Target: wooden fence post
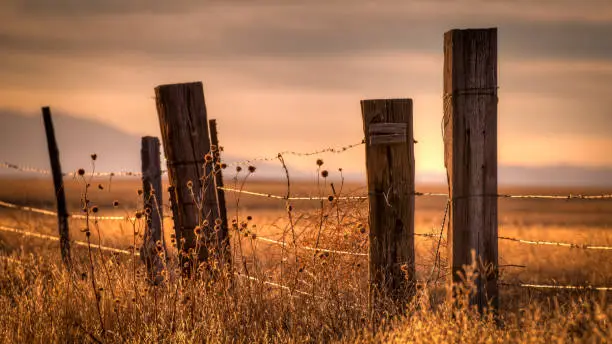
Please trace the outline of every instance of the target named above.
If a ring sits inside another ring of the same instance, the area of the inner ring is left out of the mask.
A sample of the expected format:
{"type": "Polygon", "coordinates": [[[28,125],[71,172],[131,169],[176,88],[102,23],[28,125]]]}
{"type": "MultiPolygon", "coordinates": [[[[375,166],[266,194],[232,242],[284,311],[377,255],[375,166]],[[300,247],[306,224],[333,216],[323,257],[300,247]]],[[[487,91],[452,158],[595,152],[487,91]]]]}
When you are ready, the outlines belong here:
{"type": "Polygon", "coordinates": [[[71,264],[70,239],[68,221],[69,215],[67,210],[63,179],[59,155],[59,150],[57,146],[52,119],[51,112],[49,107],[43,107],[42,112],[47,141],[49,155],[55,191],[57,206],[58,222],[58,226],[60,241],[61,256],[66,267],[70,269],[71,264]]]}
{"type": "Polygon", "coordinates": [[[499,305],[497,280],[498,272],[497,205],[497,29],[452,30],[444,34],[444,132],[445,164],[447,172],[451,205],[448,238],[449,260],[452,277],[451,281],[457,283],[461,281],[459,273],[463,271],[463,266],[474,264],[479,276],[476,280],[476,292],[470,296],[470,304],[476,304],[482,311],[490,301],[492,308],[497,309],[499,305]]]}
{"type": "Polygon", "coordinates": [[[362,112],[366,142],[366,161],[369,198],[370,259],[369,268],[370,290],[370,304],[372,315],[381,314],[385,310],[384,301],[393,301],[397,307],[401,307],[409,302],[415,287],[414,218],[414,178],[415,174],[413,129],[412,120],[412,99],[379,99],[361,101],[362,112]]]}
{"type": "Polygon", "coordinates": [[[223,181],[221,163],[221,157],[220,153],[222,150],[219,143],[216,120],[212,118],[209,122],[209,126],[213,157],[215,188],[217,193],[217,197],[219,209],[219,216],[222,223],[216,231],[218,243],[220,250],[220,256],[219,258],[221,262],[227,262],[229,267],[231,267],[231,255],[228,228],[228,222],[226,205],[225,194],[223,188],[224,184],[223,181]]]}
{"type": "Polygon", "coordinates": [[[145,213],[145,230],[143,244],[141,247],[141,257],[147,268],[149,281],[155,284],[161,283],[162,278],[161,273],[164,267],[164,262],[160,255],[163,251],[164,260],[166,256],[166,248],[163,235],[162,185],[161,176],[160,145],[160,140],[156,137],[142,137],[141,146],[142,177],[143,189],[143,201],[145,213]]]}
{"type": "Polygon", "coordinates": [[[170,196],[175,207],[174,218],[177,244],[181,254],[181,264],[184,272],[189,274],[194,267],[189,257],[197,256],[199,262],[203,262],[208,260],[209,251],[216,242],[214,224],[219,215],[217,196],[212,175],[212,156],[210,156],[210,144],[206,106],[201,81],[193,83],[162,85],[155,88],[157,109],[159,118],[164,150],[166,156],[169,179],[173,192],[170,196]]]}

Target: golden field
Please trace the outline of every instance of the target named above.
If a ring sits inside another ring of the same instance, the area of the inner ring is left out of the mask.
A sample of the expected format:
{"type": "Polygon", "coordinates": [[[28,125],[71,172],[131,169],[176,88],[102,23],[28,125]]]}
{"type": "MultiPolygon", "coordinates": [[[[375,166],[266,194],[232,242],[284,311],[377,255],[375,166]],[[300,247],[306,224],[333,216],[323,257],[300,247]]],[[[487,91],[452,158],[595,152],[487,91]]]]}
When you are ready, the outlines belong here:
{"type": "MultiPolygon", "coordinates": [[[[57,242],[0,232],[0,252],[5,258],[0,262],[3,272],[0,278],[1,338],[6,342],[71,342],[75,341],[110,342],[388,342],[564,342],[569,341],[604,342],[612,337],[612,309],[609,292],[526,289],[510,285],[501,285],[501,310],[497,317],[479,317],[468,307],[451,307],[443,301],[446,279],[444,239],[441,250],[441,267],[433,267],[438,239],[416,236],[418,280],[425,282],[405,315],[392,316],[382,324],[373,325],[368,314],[367,257],[362,255],[330,254],[320,256],[302,248],[315,246],[319,236],[319,248],[367,254],[367,201],[294,201],[290,226],[284,201],[227,193],[229,218],[248,223],[247,231],[231,233],[235,277],[222,273],[213,280],[205,279],[184,280],[176,277],[175,253],[170,246],[171,220],[165,220],[165,236],[170,250],[165,283],[151,287],[144,279],[144,267],[138,257],[74,247],[75,267],[70,274],[62,267],[57,242]],[[286,248],[261,238],[287,242],[286,248]],[[284,289],[270,283],[283,284],[284,289]]],[[[523,239],[612,246],[612,201],[499,199],[499,236],[523,239]]],[[[501,239],[499,243],[501,279],[506,284],[526,283],[572,285],[612,286],[612,251],[523,244],[501,239]]],[[[133,215],[141,205],[138,179],[92,179],[87,197],[101,209],[99,215],[133,215]],[[112,206],[114,200],[120,201],[117,209],[112,206]]],[[[54,210],[54,197],[51,181],[36,179],[1,179],[0,184],[0,201],[54,210]]],[[[125,249],[139,246],[143,229],[141,221],[91,221],[91,243],[125,249]]],[[[423,197],[416,199],[416,233],[439,235],[446,202],[444,197],[423,197]]],[[[0,208],[0,224],[38,233],[56,235],[55,217],[0,208]]],[[[500,193],[533,194],[606,193],[612,190],[500,188],[500,193]]],[[[288,191],[283,181],[247,181],[243,190],[283,195],[288,191]]],[[[328,195],[332,192],[328,182],[321,184],[301,182],[291,184],[291,195],[328,195]]],[[[77,213],[85,184],[82,180],[66,179],[69,212],[77,213]]],[[[85,241],[83,220],[70,221],[71,239],[85,241]]],[[[348,183],[342,186],[343,195],[362,195],[366,191],[362,185],[348,183]]],[[[418,186],[418,191],[444,192],[444,187],[418,186]]],[[[240,186],[227,177],[226,187],[240,186]]],[[[338,192],[342,182],[333,181],[338,192]]]]}

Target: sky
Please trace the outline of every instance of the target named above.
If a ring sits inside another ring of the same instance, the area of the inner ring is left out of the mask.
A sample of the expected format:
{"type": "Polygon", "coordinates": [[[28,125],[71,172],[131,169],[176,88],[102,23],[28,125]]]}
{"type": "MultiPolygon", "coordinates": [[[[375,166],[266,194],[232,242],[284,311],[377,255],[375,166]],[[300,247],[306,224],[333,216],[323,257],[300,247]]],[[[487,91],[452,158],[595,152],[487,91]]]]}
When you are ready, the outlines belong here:
{"type": "MultiPolygon", "coordinates": [[[[305,1],[198,1],[124,0],[86,1],[3,0],[0,6],[0,110],[26,116],[40,116],[40,106],[50,105],[54,113],[96,121],[132,135],[160,135],[153,90],[157,85],[202,80],[209,116],[217,119],[223,147],[233,156],[243,158],[272,155],[283,150],[308,151],[320,148],[342,146],[361,141],[363,133],[359,100],[376,98],[412,98],[414,102],[414,126],[417,173],[443,174],[444,170],[441,133],[443,32],[457,28],[498,28],[499,64],[499,164],[526,167],[572,166],[595,169],[612,169],[612,1],[454,1],[450,0],[416,1],[317,0],[305,1]]],[[[328,168],[362,173],[365,168],[363,148],[325,158],[328,168]]],[[[296,169],[314,169],[314,159],[291,160],[296,169]]],[[[34,156],[29,145],[14,145],[23,157],[34,156]]],[[[0,126],[9,131],[10,122],[0,119],[0,126]]],[[[123,154],[121,148],[108,154],[123,154]]],[[[70,135],[59,140],[70,141],[70,135]]]]}

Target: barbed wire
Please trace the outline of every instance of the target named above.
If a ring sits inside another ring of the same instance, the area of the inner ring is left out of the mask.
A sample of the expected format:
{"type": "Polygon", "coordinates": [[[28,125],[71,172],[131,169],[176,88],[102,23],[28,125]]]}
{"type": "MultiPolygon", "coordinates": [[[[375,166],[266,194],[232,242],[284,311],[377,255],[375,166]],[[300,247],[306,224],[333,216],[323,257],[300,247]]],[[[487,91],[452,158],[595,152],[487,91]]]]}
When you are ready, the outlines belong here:
{"type": "Polygon", "coordinates": [[[326,153],[333,153],[337,154],[342,153],[359,146],[365,144],[365,139],[363,139],[357,143],[351,144],[337,148],[332,147],[326,148],[321,149],[309,152],[304,152],[286,151],[280,152],[273,156],[262,157],[246,160],[228,163],[227,166],[231,166],[246,165],[250,164],[254,162],[263,161],[273,161],[277,159],[279,155],[292,155],[301,157],[314,155],[326,153]]]}
{"type": "MultiPolygon", "coordinates": [[[[0,225],[0,231],[15,233],[20,234],[26,236],[35,237],[59,242],[60,238],[56,236],[32,232],[17,228],[0,225]]],[[[139,255],[138,251],[125,250],[111,247],[94,244],[92,243],[91,245],[86,242],[74,240],[71,240],[71,243],[76,245],[81,246],[96,248],[100,250],[113,252],[118,253],[139,255]]]]}
{"type": "Polygon", "coordinates": [[[267,198],[283,200],[309,200],[313,201],[315,200],[319,201],[324,200],[341,200],[360,200],[367,199],[369,196],[343,196],[339,197],[331,196],[322,197],[318,196],[307,196],[289,197],[277,195],[269,193],[263,193],[244,190],[237,189],[228,187],[218,187],[219,191],[220,190],[236,193],[239,193],[252,196],[257,196],[267,198]]]}
{"type": "Polygon", "coordinates": [[[4,161],[5,162],[0,162],[0,168],[3,168],[15,170],[21,172],[25,172],[43,174],[48,175],[52,174],[50,170],[43,169],[31,167],[23,165],[19,165],[11,163],[4,161]]]}
{"type": "Polygon", "coordinates": [[[546,241],[542,241],[528,240],[509,237],[502,236],[498,236],[498,239],[512,241],[521,243],[525,244],[536,245],[545,245],[565,247],[583,249],[606,250],[612,250],[612,246],[606,246],[583,244],[579,244],[560,242],[546,241]]]}
{"type": "MultiPolygon", "coordinates": [[[[23,206],[3,201],[0,201],[0,207],[15,209],[23,211],[36,213],[49,216],[58,216],[58,213],[54,211],[26,206],[23,206]]],[[[80,219],[84,220],[86,219],[102,221],[108,220],[115,221],[133,221],[137,219],[136,217],[122,216],[108,216],[88,215],[90,216],[79,214],[69,214],[68,217],[75,219],[80,219]]]]}
{"type": "Polygon", "coordinates": [[[612,287],[596,287],[592,286],[568,285],[550,285],[542,284],[520,283],[515,283],[499,282],[498,285],[517,287],[525,288],[544,289],[570,290],[578,290],[601,291],[612,291],[612,287]]]}
{"type": "MultiPolygon", "coordinates": [[[[491,196],[502,198],[542,199],[554,199],[563,200],[572,199],[599,200],[612,199],[612,194],[586,195],[577,194],[561,195],[534,195],[536,194],[525,195],[497,194],[491,196]]],[[[283,200],[287,200],[288,199],[284,196],[277,195],[270,193],[257,192],[226,187],[219,187],[218,189],[230,192],[247,194],[246,195],[283,200]]],[[[329,200],[330,196],[325,197],[315,196],[303,196],[301,197],[290,197],[289,200],[313,200],[311,201],[329,200]]],[[[414,192],[413,196],[423,196],[448,197],[448,194],[444,193],[426,192],[414,192]]],[[[333,197],[333,199],[347,200],[358,199],[367,199],[368,195],[360,195],[356,196],[349,196],[333,197]]],[[[474,195],[474,197],[478,197],[480,195],[474,195]]]]}
{"type": "MultiPolygon", "coordinates": [[[[323,252],[335,254],[353,255],[358,256],[368,256],[368,253],[351,252],[349,251],[335,250],[320,248],[316,248],[308,246],[298,246],[300,249],[318,252],[323,252]]],[[[263,241],[275,244],[283,247],[290,246],[289,244],[276,240],[256,235],[254,239],[263,241]]]]}

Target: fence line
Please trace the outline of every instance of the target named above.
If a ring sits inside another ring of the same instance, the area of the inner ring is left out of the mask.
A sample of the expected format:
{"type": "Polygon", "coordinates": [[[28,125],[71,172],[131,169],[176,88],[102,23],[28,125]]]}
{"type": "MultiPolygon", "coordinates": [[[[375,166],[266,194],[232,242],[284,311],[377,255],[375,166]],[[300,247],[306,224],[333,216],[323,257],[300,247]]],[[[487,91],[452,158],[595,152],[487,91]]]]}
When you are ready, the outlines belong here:
{"type": "MultiPolygon", "coordinates": [[[[603,200],[612,199],[612,194],[584,195],[580,194],[558,195],[530,194],[521,194],[517,195],[509,194],[497,194],[490,197],[521,199],[539,199],[562,200],[578,199],[583,200],[603,200]]],[[[290,154],[298,156],[308,156],[327,152],[340,153],[358,146],[365,143],[362,142],[338,148],[328,148],[306,153],[302,153],[291,151],[285,151],[278,154],[290,154]]],[[[5,162],[0,162],[0,168],[7,168],[22,172],[29,172],[50,175],[52,171],[5,162]]],[[[142,177],[142,172],[120,171],[122,172],[96,172],[88,174],[88,176],[101,177],[126,176],[142,177]]],[[[255,196],[285,200],[288,199],[284,196],[276,195],[268,193],[261,193],[224,187],[219,189],[230,192],[237,192],[255,196]]],[[[259,158],[228,164],[228,166],[246,164],[256,161],[268,161],[277,159],[278,155],[273,157],[259,158]]],[[[433,196],[448,197],[447,193],[419,192],[414,192],[414,196],[433,196]]],[[[326,200],[329,197],[323,197],[310,196],[306,197],[291,197],[287,200],[326,200]]],[[[346,196],[340,197],[337,199],[367,199],[367,195],[361,196],[346,196]]],[[[78,172],[74,171],[69,173],[64,173],[64,176],[77,176],[78,172]]],[[[164,169],[161,174],[168,173],[164,169]]]]}
{"type": "MultiPolygon", "coordinates": [[[[0,231],[20,234],[26,236],[35,237],[59,242],[60,238],[56,236],[43,234],[32,232],[17,228],[0,225],[0,231]]],[[[108,251],[118,253],[140,255],[136,250],[132,251],[115,248],[92,243],[91,245],[86,242],[74,240],[72,240],[71,243],[80,246],[96,248],[103,251],[108,251]]]]}
{"type": "MultiPolygon", "coordinates": [[[[566,200],[571,199],[594,200],[603,200],[612,199],[612,194],[584,195],[576,195],[572,194],[566,195],[522,195],[500,194],[492,195],[492,197],[504,198],[527,199],[547,199],[566,200]]],[[[314,200],[312,201],[328,200],[331,196],[324,197],[316,196],[288,197],[268,193],[256,192],[226,187],[220,187],[219,189],[230,192],[237,193],[242,193],[248,195],[283,200],[314,200]]],[[[423,196],[448,197],[448,194],[444,193],[426,192],[414,192],[413,196],[423,196]]],[[[357,196],[349,196],[333,197],[333,199],[345,200],[360,199],[367,199],[368,195],[361,195],[357,196]]]]}
{"type": "MultiPolygon", "coordinates": [[[[604,250],[612,250],[612,246],[584,244],[579,244],[560,242],[531,240],[502,236],[498,236],[498,239],[533,245],[543,245],[565,247],[581,249],[604,250]]],[[[117,216],[96,216],[92,215],[88,216],[80,214],[71,214],[69,218],[84,220],[88,219],[98,221],[135,221],[137,217],[117,216]]],[[[57,216],[57,212],[44,209],[18,205],[0,200],[0,207],[2,207],[36,213],[48,216],[57,216]]],[[[218,188],[226,191],[239,192],[249,195],[254,195],[261,196],[265,195],[270,198],[286,199],[285,197],[276,195],[270,195],[246,191],[242,191],[230,188],[218,188]]],[[[339,251],[319,248],[307,247],[300,247],[306,250],[317,250],[323,252],[335,253],[339,254],[368,255],[364,253],[357,253],[345,251],[339,251]]],[[[321,197],[290,197],[289,200],[311,200],[315,199],[322,200],[327,200],[327,198],[321,197]]],[[[284,244],[273,239],[257,236],[257,239],[271,243],[284,244]]],[[[437,235],[424,233],[415,233],[414,236],[429,237],[434,237],[437,235]]],[[[363,199],[349,196],[347,197],[339,197],[335,199],[363,199]]],[[[164,218],[172,217],[169,215],[165,215],[164,218]]]]}
{"type": "MultiPolygon", "coordinates": [[[[258,161],[269,161],[276,160],[279,155],[311,156],[313,155],[325,153],[342,153],[366,143],[364,139],[358,143],[351,144],[336,148],[331,147],[319,149],[314,151],[308,152],[282,151],[273,156],[263,157],[229,163],[227,166],[232,166],[243,165],[258,161]]],[[[51,170],[37,168],[23,165],[16,164],[4,161],[5,162],[0,162],[0,168],[12,169],[16,171],[42,174],[47,175],[51,174],[51,170]]],[[[142,172],[121,171],[119,172],[96,172],[87,174],[87,176],[100,177],[129,176],[130,177],[142,177],[142,172]]],[[[63,176],[72,176],[74,177],[78,175],[78,171],[73,171],[68,173],[64,173],[63,176]]],[[[166,174],[168,170],[162,170],[162,174],[166,174]]]]}
{"type": "MultiPolygon", "coordinates": [[[[605,291],[612,291],[612,287],[575,286],[573,285],[550,285],[519,283],[507,283],[501,282],[500,285],[527,288],[543,289],[582,290],[605,291]]],[[[13,233],[55,241],[59,241],[59,237],[27,231],[11,227],[0,225],[0,231],[3,231],[13,233]]],[[[88,245],[88,242],[76,241],[71,242],[79,246],[96,248],[100,250],[132,255],[139,256],[139,252],[137,251],[126,250],[94,244],[88,245]]],[[[234,274],[237,276],[268,285],[290,291],[292,288],[276,283],[267,281],[263,281],[254,277],[245,275],[235,272],[234,274]]],[[[20,264],[21,262],[8,257],[0,256],[1,259],[20,264]]],[[[307,296],[312,296],[311,294],[298,290],[292,290],[295,292],[307,296]]],[[[336,251],[332,253],[343,252],[341,251],[336,251]]],[[[276,243],[281,243],[283,242],[273,241],[276,243]]]]}

